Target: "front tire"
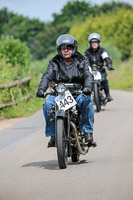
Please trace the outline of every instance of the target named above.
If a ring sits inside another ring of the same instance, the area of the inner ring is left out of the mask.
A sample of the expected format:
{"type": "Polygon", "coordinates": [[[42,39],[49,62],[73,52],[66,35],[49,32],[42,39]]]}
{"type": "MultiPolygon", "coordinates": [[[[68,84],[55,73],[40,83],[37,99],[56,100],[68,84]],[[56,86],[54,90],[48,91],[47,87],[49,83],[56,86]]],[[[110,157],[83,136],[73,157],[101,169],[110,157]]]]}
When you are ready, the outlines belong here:
{"type": "Polygon", "coordinates": [[[62,118],[60,118],[58,119],[57,120],[56,132],[57,130],[56,135],[57,149],[58,163],[60,168],[63,169],[67,168],[67,164],[68,152],[68,143],[66,139],[66,135],[65,128],[64,120],[62,118]]]}
{"type": "Polygon", "coordinates": [[[100,98],[99,97],[98,87],[97,83],[94,83],[94,99],[96,107],[96,111],[99,112],[100,112],[101,108],[100,98]]]}

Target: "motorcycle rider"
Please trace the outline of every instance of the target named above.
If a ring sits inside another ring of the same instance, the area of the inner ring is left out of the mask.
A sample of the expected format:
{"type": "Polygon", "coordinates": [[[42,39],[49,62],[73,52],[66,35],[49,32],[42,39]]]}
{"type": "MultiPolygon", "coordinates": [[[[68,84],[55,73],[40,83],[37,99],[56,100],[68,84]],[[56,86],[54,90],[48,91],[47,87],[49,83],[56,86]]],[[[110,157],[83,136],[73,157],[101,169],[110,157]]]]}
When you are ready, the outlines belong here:
{"type": "Polygon", "coordinates": [[[85,51],[84,56],[89,58],[90,64],[91,65],[95,64],[99,66],[100,67],[99,71],[101,72],[102,76],[102,86],[104,89],[105,94],[108,101],[112,101],[113,99],[110,94],[109,89],[109,85],[108,81],[106,77],[107,77],[107,73],[105,69],[104,67],[103,69],[104,63],[105,60],[108,69],[110,70],[114,70],[114,68],[112,66],[112,62],[108,55],[108,54],[105,50],[105,49],[100,47],[101,38],[99,34],[97,33],[91,33],[88,37],[89,46],[91,46],[85,51]]]}
{"type": "MultiPolygon", "coordinates": [[[[59,37],[56,42],[57,46],[57,50],[58,54],[49,61],[49,65],[40,82],[36,96],[40,98],[44,96],[46,91],[48,87],[48,82],[53,81],[56,83],[62,82],[65,83],[79,83],[83,85],[83,92],[85,95],[80,94],[76,97],[77,107],[81,112],[82,118],[80,126],[80,131],[84,132],[85,134],[85,139],[88,143],[93,141],[93,131],[94,113],[93,102],[89,96],[93,88],[93,77],[88,68],[89,64],[89,60],[80,54],[77,50],[77,42],[75,38],[71,35],[67,34],[64,34],[59,37]]],[[[48,143],[48,147],[56,146],[55,145],[55,123],[54,121],[50,121],[51,115],[47,112],[51,110],[52,105],[55,105],[55,100],[54,102],[55,97],[54,95],[50,95],[45,101],[43,105],[43,112],[45,117],[46,125],[45,134],[46,132],[46,137],[51,135],[51,139],[48,143]]]]}

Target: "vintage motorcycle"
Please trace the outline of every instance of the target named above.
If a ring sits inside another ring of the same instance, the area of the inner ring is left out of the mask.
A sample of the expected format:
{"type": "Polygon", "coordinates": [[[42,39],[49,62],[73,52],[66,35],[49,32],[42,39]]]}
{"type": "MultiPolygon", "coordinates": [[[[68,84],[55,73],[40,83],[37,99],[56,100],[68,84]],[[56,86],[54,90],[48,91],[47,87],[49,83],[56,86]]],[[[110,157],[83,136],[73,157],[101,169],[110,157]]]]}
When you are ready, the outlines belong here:
{"type": "Polygon", "coordinates": [[[85,142],[85,137],[84,133],[80,132],[79,128],[81,116],[80,112],[76,109],[76,103],[75,98],[78,94],[82,93],[82,88],[80,84],[66,84],[62,83],[56,84],[53,83],[49,85],[53,88],[50,90],[51,91],[46,93],[45,97],[48,95],[54,94],[55,96],[55,105],[51,105],[53,106],[49,112],[52,116],[52,120],[56,121],[55,122],[55,147],[57,147],[57,150],[58,164],[61,169],[63,169],[67,168],[68,158],[69,157],[71,157],[72,162],[77,162],[79,161],[79,157],[81,154],[84,155],[88,152],[90,147],[96,147],[96,143],[95,142],[89,143],[85,142]]]}
{"type": "MultiPolygon", "coordinates": [[[[93,100],[95,104],[96,108],[96,112],[100,112],[101,110],[101,106],[105,106],[106,105],[108,101],[104,93],[104,91],[102,86],[103,76],[102,78],[102,73],[100,73],[99,69],[101,68],[95,64],[94,64],[90,67],[89,67],[92,74],[93,74],[94,78],[93,87],[93,91],[92,96],[93,94],[93,100]]],[[[105,69],[108,67],[104,66],[103,69],[105,69]]],[[[113,68],[112,68],[113,70],[115,69],[113,68]]]]}

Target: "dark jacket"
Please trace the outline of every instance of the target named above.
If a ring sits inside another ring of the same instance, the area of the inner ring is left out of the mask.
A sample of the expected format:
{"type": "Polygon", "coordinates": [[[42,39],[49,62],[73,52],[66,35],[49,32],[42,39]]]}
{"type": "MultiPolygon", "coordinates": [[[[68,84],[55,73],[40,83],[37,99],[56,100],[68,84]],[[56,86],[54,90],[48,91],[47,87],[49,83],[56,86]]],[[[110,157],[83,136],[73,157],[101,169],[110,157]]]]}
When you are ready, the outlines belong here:
{"type": "Polygon", "coordinates": [[[62,58],[57,55],[49,61],[49,63],[48,67],[41,80],[39,85],[38,90],[43,90],[44,92],[46,91],[48,87],[48,83],[51,81],[53,81],[56,83],[62,82],[67,83],[79,83],[83,85],[83,87],[88,87],[92,92],[93,86],[93,76],[89,71],[89,63],[88,59],[83,56],[78,52],[77,52],[73,60],[73,63],[67,68],[71,67],[72,72],[71,75],[67,73],[67,70],[65,64],[62,59],[62,58]]]}
{"type": "MultiPolygon", "coordinates": [[[[95,64],[99,66],[101,69],[104,65],[104,60],[106,63],[107,67],[110,65],[112,65],[112,62],[104,48],[99,48],[95,51],[94,52],[92,48],[90,48],[86,50],[84,54],[85,57],[88,57],[90,64],[91,65],[95,64]]],[[[105,71],[104,69],[103,72],[105,71]]]]}

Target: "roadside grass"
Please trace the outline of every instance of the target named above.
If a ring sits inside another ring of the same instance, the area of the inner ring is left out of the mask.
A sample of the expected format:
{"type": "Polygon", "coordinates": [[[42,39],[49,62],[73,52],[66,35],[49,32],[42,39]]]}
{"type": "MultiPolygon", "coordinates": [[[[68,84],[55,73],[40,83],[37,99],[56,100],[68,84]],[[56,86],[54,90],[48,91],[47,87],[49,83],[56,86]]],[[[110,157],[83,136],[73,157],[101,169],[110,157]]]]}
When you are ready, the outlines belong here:
{"type": "Polygon", "coordinates": [[[111,71],[111,73],[109,70],[108,74],[109,84],[111,89],[120,89],[129,90],[133,90],[133,57],[131,58],[130,59],[126,61],[121,63],[121,64],[115,66],[115,64],[113,65],[116,70],[115,71],[111,71]]]}
{"type": "Polygon", "coordinates": [[[31,90],[34,94],[33,98],[32,98],[27,101],[20,101],[21,100],[15,99],[19,101],[18,103],[18,105],[14,105],[10,107],[5,108],[1,110],[0,111],[0,117],[11,118],[22,117],[26,117],[31,115],[37,111],[42,108],[42,105],[44,101],[44,99],[42,99],[36,98],[36,92],[42,76],[46,69],[48,65],[49,61],[54,55],[55,54],[50,54],[47,58],[40,61],[32,61],[32,62],[30,66],[30,73],[31,79],[30,86],[31,90]]]}
{"type": "Polygon", "coordinates": [[[55,53],[50,53],[52,54],[49,54],[46,58],[39,61],[40,60],[36,60],[32,61],[30,70],[31,72],[30,73],[33,78],[35,75],[35,77],[41,74],[42,75],[45,71],[46,70],[50,59],[52,59],[55,55],[55,53]]]}
{"type": "Polygon", "coordinates": [[[28,101],[20,101],[19,100],[18,105],[13,105],[12,107],[4,108],[2,111],[1,115],[0,115],[1,117],[10,118],[25,117],[27,117],[33,114],[37,111],[40,110],[44,101],[44,99],[37,99],[34,97],[32,98],[28,101]]]}

